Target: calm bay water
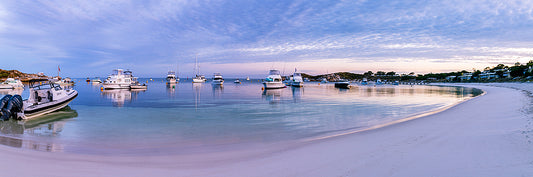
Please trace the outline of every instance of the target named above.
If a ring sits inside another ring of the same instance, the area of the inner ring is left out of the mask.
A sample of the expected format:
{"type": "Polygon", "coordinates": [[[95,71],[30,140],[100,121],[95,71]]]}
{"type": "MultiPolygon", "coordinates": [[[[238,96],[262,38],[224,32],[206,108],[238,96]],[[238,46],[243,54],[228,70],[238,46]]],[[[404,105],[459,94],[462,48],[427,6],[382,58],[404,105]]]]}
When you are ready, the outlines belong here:
{"type": "MultiPolygon", "coordinates": [[[[220,151],[226,149],[243,148],[272,143],[295,141],[361,129],[371,126],[385,123],[451,105],[463,100],[481,94],[480,90],[469,88],[456,87],[388,85],[372,86],[359,86],[348,89],[333,88],[333,84],[306,83],[305,88],[290,88],[262,91],[262,86],[257,80],[245,81],[241,84],[234,84],[232,79],[227,79],[223,86],[213,86],[209,83],[195,84],[183,79],[180,84],[168,85],[161,78],[148,82],[148,89],[144,91],[134,91],[122,90],[100,91],[101,85],[79,82],[72,88],[78,90],[79,95],[67,108],[49,115],[24,122],[20,121],[1,121],[0,144],[46,151],[53,151],[88,154],[132,154],[149,155],[220,151]]],[[[25,89],[21,94],[27,98],[28,93],[25,89]]],[[[0,91],[1,95],[14,92],[0,91]]]]}

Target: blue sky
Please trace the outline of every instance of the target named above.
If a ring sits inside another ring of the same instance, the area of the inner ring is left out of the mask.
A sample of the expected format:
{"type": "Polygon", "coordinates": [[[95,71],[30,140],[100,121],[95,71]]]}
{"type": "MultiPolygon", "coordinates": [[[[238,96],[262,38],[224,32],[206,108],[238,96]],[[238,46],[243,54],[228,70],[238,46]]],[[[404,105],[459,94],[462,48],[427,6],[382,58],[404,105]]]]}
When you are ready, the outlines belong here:
{"type": "Polygon", "coordinates": [[[240,0],[234,1],[182,1],[178,0],[160,1],[121,0],[113,1],[104,0],[78,1],[0,1],[0,69],[15,69],[30,73],[44,72],[48,75],[56,75],[57,65],[61,65],[62,75],[74,77],[105,76],[115,68],[132,69],[135,75],[143,77],[163,77],[169,69],[179,68],[180,77],[192,76],[195,55],[198,56],[202,73],[208,75],[214,72],[220,72],[227,77],[264,76],[272,67],[288,73],[297,68],[301,71],[313,74],[342,71],[361,73],[369,70],[376,71],[380,70],[407,73],[443,72],[474,68],[479,69],[500,63],[526,62],[533,59],[533,1],[420,1],[416,0],[396,1],[383,0],[369,1],[350,0],[346,1],[299,1],[295,0],[265,1],[240,0]]]}

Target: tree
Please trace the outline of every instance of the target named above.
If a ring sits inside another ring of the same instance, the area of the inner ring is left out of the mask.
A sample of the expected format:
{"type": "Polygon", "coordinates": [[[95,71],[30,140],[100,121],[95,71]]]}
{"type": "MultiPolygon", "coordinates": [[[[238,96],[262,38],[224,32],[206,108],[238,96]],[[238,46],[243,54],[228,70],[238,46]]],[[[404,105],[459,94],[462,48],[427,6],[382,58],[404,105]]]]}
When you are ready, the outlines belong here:
{"type": "Polygon", "coordinates": [[[397,74],[393,71],[389,72],[387,72],[386,75],[389,76],[393,76],[397,74]]]}
{"type": "Polygon", "coordinates": [[[381,76],[387,74],[383,71],[378,71],[377,70],[376,75],[380,75],[381,76]]]}
{"type": "Polygon", "coordinates": [[[363,74],[366,78],[367,77],[374,75],[373,74],[373,72],[372,71],[368,71],[363,74]]]}

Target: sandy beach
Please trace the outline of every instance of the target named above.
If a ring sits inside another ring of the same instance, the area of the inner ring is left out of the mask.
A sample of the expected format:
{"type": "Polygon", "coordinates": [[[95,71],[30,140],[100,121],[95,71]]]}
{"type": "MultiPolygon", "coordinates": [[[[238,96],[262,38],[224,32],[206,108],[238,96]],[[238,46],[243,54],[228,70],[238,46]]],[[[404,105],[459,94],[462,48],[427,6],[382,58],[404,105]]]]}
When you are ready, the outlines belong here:
{"type": "Polygon", "coordinates": [[[150,157],[136,156],[102,156],[44,152],[0,146],[0,167],[3,175],[10,176],[187,176],[529,176],[533,175],[533,121],[530,96],[533,91],[533,84],[507,83],[497,84],[462,84],[463,86],[480,88],[485,91],[485,95],[474,98],[438,113],[416,119],[372,130],[294,144],[283,145],[255,150],[185,156],[154,156],[150,157]]]}

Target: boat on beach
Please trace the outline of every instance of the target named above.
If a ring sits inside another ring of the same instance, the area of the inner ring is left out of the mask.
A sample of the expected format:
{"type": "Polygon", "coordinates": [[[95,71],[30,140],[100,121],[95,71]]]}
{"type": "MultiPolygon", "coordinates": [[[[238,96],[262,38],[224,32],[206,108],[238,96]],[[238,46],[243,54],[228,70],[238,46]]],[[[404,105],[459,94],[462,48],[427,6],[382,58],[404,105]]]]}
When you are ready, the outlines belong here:
{"type": "Polygon", "coordinates": [[[221,74],[219,73],[214,73],[213,79],[212,82],[213,85],[222,85],[224,82],[224,80],[221,74]]]}
{"type": "Polygon", "coordinates": [[[12,78],[8,78],[2,83],[0,83],[0,89],[23,89],[24,87],[24,86],[20,80],[17,80],[12,78]]]}
{"type": "Polygon", "coordinates": [[[262,84],[264,85],[264,89],[275,89],[284,88],[286,87],[284,83],[282,82],[282,78],[279,70],[270,70],[268,77],[265,80],[262,84]]]}
{"type": "Polygon", "coordinates": [[[71,89],[63,89],[60,85],[45,79],[36,79],[30,80],[29,89],[29,98],[24,101],[20,95],[5,95],[0,101],[1,117],[4,121],[11,118],[20,119],[31,119],[45,114],[50,113],[65,107],[78,95],[78,91],[71,89]]]}
{"type": "Polygon", "coordinates": [[[334,86],[337,88],[344,88],[348,89],[349,87],[349,81],[347,80],[341,79],[337,81],[334,83],[334,86]]]}

